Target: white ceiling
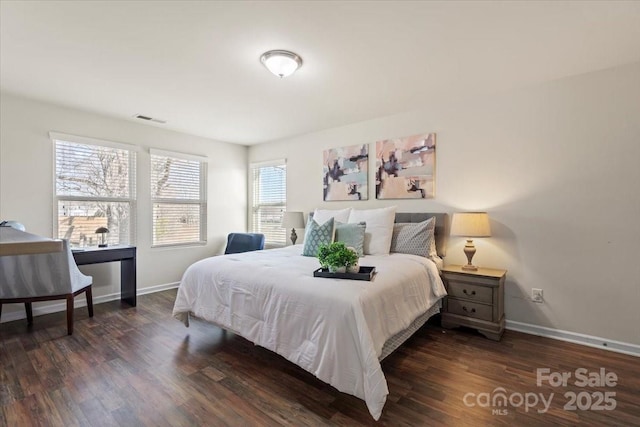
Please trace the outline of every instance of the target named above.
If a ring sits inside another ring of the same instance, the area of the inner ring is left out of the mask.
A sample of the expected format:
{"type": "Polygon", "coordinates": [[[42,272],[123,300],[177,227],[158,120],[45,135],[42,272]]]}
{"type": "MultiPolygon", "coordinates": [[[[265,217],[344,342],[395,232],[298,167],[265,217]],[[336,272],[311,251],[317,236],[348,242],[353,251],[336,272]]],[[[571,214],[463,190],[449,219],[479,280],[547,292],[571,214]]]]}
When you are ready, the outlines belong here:
{"type": "Polygon", "coordinates": [[[131,120],[135,113],[167,120],[164,128],[241,144],[254,144],[421,108],[426,103],[464,95],[481,95],[619,65],[640,61],[640,2],[587,1],[555,2],[226,2],[149,1],[83,2],[33,1],[1,1],[0,46],[0,86],[4,91],[131,120]],[[259,63],[259,54],[272,49],[289,49],[303,57],[304,66],[289,78],[279,80],[259,63]]]}

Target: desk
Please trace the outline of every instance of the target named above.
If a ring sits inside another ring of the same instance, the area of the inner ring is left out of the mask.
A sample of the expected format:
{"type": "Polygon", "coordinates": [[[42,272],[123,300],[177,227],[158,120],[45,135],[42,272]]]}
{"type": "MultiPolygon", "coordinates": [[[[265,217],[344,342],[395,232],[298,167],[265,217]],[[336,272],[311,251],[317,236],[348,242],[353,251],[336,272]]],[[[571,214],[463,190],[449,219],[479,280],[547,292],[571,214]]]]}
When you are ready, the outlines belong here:
{"type": "Polygon", "coordinates": [[[121,300],[132,306],[136,307],[136,292],[137,288],[136,281],[136,246],[115,246],[103,248],[88,248],[72,252],[77,265],[85,265],[102,263],[120,261],[121,265],[121,300]]]}

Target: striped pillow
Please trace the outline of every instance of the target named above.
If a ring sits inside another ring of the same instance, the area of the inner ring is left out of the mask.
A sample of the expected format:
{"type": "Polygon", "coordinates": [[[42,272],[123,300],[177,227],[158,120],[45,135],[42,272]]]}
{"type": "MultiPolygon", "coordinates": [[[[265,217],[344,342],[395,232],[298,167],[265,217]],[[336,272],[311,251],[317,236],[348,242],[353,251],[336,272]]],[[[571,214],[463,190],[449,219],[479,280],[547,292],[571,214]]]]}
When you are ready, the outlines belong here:
{"type": "Polygon", "coordinates": [[[432,246],[435,246],[435,238],[434,234],[435,228],[435,217],[432,217],[420,223],[395,223],[393,231],[390,252],[410,254],[426,257],[430,257],[432,250],[432,246]]]}

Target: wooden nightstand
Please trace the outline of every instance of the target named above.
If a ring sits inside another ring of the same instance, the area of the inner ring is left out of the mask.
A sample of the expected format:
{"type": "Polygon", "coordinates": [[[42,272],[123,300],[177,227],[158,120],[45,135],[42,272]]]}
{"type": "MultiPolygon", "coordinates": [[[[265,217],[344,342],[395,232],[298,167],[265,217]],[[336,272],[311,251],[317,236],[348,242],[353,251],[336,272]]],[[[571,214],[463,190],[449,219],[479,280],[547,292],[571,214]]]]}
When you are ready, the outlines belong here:
{"type": "Polygon", "coordinates": [[[460,265],[451,265],[442,268],[442,275],[448,294],[445,299],[442,314],[442,327],[447,328],[452,328],[460,326],[466,326],[476,329],[487,338],[499,341],[505,329],[504,306],[504,286],[506,274],[506,270],[480,268],[476,271],[463,270],[460,265]]]}

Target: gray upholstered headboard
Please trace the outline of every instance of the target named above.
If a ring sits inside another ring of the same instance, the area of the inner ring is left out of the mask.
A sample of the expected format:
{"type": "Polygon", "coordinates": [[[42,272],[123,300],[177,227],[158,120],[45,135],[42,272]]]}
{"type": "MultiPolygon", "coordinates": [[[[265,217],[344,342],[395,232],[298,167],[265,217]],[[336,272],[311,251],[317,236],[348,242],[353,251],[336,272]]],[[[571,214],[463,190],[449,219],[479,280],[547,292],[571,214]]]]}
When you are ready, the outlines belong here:
{"type": "MultiPolygon", "coordinates": [[[[450,221],[449,214],[445,213],[427,213],[423,212],[415,213],[407,213],[397,212],[395,218],[395,223],[418,223],[426,220],[432,217],[436,217],[435,237],[436,243],[436,247],[438,254],[442,258],[446,256],[446,252],[449,232],[450,221]]],[[[313,212],[311,212],[308,217],[313,217],[313,212]]]]}

